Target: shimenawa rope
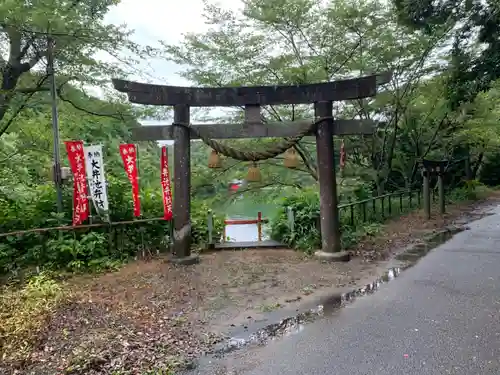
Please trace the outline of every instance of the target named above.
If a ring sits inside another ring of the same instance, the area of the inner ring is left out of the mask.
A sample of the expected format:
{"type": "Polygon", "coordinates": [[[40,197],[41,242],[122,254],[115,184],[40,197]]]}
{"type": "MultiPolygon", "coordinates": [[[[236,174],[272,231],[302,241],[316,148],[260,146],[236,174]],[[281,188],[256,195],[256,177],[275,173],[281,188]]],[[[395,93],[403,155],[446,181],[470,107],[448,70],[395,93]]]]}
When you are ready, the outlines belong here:
{"type": "Polygon", "coordinates": [[[305,136],[314,130],[320,122],[331,119],[333,117],[323,117],[311,123],[311,125],[301,130],[295,137],[286,138],[279,144],[266,150],[259,151],[239,150],[227,145],[223,144],[208,137],[197,129],[192,128],[189,124],[177,123],[173,123],[174,126],[182,126],[190,128],[203,142],[218,153],[231,158],[242,161],[248,161],[255,162],[273,158],[283,153],[290,148],[294,146],[305,136]]]}

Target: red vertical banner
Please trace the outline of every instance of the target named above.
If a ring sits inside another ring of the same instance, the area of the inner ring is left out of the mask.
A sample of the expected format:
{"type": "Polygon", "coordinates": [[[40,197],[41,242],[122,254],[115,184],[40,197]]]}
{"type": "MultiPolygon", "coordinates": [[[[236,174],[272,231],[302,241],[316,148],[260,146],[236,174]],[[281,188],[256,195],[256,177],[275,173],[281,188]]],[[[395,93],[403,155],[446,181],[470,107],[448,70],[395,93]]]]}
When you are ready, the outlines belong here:
{"type": "Polygon", "coordinates": [[[172,199],[171,184],[169,172],[168,161],[168,156],[167,147],[163,146],[161,149],[161,182],[163,194],[164,215],[164,219],[168,221],[168,220],[172,220],[173,216],[172,203],[172,199]]]}
{"type": "Polygon", "coordinates": [[[345,151],[344,141],[342,140],[340,151],[340,168],[341,170],[344,169],[345,165],[346,154],[345,151]]]}
{"type": "Polygon", "coordinates": [[[134,215],[135,217],[139,217],[141,214],[139,192],[138,174],[137,167],[137,150],[135,144],[121,144],[119,147],[120,154],[122,158],[127,176],[132,186],[132,192],[134,215]]]}
{"type": "Polygon", "coordinates": [[[83,144],[83,141],[64,141],[67,150],[68,158],[74,179],[73,206],[73,213],[72,224],[75,226],[80,224],[88,218],[90,213],[89,211],[88,198],[86,179],[85,156],[83,144]]]}

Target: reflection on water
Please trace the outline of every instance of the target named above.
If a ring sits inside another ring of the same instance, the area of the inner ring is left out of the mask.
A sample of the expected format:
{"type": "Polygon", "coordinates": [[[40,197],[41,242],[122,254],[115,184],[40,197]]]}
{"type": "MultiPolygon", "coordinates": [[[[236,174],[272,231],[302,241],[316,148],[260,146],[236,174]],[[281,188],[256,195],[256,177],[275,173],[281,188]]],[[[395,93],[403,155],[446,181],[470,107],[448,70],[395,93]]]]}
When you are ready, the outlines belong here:
{"type": "Polygon", "coordinates": [[[270,324],[265,327],[254,332],[244,334],[239,337],[232,337],[216,346],[213,352],[214,357],[220,357],[228,353],[250,346],[262,346],[274,340],[287,336],[297,334],[304,330],[306,323],[312,322],[323,316],[332,314],[340,308],[345,306],[360,297],[373,293],[379,289],[381,285],[391,281],[401,274],[402,268],[396,267],[389,269],[383,276],[376,279],[372,282],[361,288],[355,288],[348,292],[340,294],[336,294],[326,299],[320,304],[310,309],[293,316],[289,316],[282,319],[277,323],[270,324]]]}

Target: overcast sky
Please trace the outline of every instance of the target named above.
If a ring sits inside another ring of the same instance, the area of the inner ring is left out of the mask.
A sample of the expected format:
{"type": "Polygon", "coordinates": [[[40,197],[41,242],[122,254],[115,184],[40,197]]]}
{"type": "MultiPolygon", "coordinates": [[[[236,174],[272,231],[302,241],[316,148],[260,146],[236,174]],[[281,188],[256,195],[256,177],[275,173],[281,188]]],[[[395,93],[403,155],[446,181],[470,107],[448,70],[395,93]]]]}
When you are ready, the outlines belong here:
{"type": "MultiPolygon", "coordinates": [[[[120,4],[112,8],[110,12],[106,15],[105,22],[117,25],[126,24],[129,29],[134,30],[133,40],[142,45],[158,46],[157,41],[161,40],[173,44],[181,42],[184,34],[191,32],[203,32],[209,28],[204,22],[203,13],[203,0],[185,0],[177,1],[155,0],[122,0],[120,4]]],[[[181,67],[166,61],[156,60],[144,65],[141,70],[147,73],[152,83],[185,86],[193,85],[177,75],[181,67]]],[[[213,3],[217,3],[224,8],[236,9],[242,5],[240,0],[209,0],[213,3]]],[[[141,120],[142,125],[152,125],[168,123],[171,121],[153,121],[141,120]]],[[[145,78],[130,76],[130,80],[145,81],[145,78]]],[[[218,115],[220,110],[214,109],[218,115]]],[[[199,123],[195,118],[192,119],[199,123]]]]}
{"type": "MultiPolygon", "coordinates": [[[[118,6],[113,7],[106,17],[106,21],[116,25],[127,24],[128,28],[135,31],[133,40],[143,45],[156,45],[157,40],[162,40],[168,43],[177,43],[181,41],[183,33],[194,32],[202,32],[207,29],[203,17],[203,0],[182,0],[178,1],[156,0],[122,0],[118,6]]],[[[153,76],[155,83],[174,85],[191,85],[175,73],[180,70],[177,65],[162,61],[154,61],[143,69],[153,76]]],[[[240,0],[217,0],[218,4],[225,8],[236,8],[241,5],[240,0]]]]}
{"type": "MultiPolygon", "coordinates": [[[[209,28],[204,22],[203,13],[203,0],[185,0],[177,1],[155,0],[122,0],[118,6],[113,7],[106,17],[104,21],[117,25],[126,24],[130,30],[134,30],[133,40],[142,45],[158,46],[157,42],[161,40],[171,44],[176,44],[182,41],[183,34],[191,32],[203,32],[209,28]]],[[[184,86],[193,85],[176,74],[182,68],[175,64],[162,60],[153,60],[141,67],[142,71],[148,74],[151,83],[184,86]]],[[[216,3],[225,8],[236,9],[242,5],[240,0],[210,0],[211,3],[216,3]]],[[[145,125],[157,124],[157,121],[140,121],[145,125]]],[[[138,76],[129,78],[130,80],[145,81],[145,79],[138,76]]],[[[220,110],[214,109],[214,113],[219,114],[220,110]]]]}

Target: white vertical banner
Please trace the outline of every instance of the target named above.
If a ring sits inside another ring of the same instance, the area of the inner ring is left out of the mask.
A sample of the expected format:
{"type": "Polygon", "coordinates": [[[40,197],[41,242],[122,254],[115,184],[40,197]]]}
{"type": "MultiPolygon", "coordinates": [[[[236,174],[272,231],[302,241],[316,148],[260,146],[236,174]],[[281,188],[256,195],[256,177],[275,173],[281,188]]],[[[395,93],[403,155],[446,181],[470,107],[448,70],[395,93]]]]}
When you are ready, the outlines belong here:
{"type": "Polygon", "coordinates": [[[104,168],[102,145],[91,145],[84,147],[86,166],[86,170],[90,191],[90,195],[97,212],[100,213],[107,212],[109,208],[108,205],[108,201],[104,168]]]}

